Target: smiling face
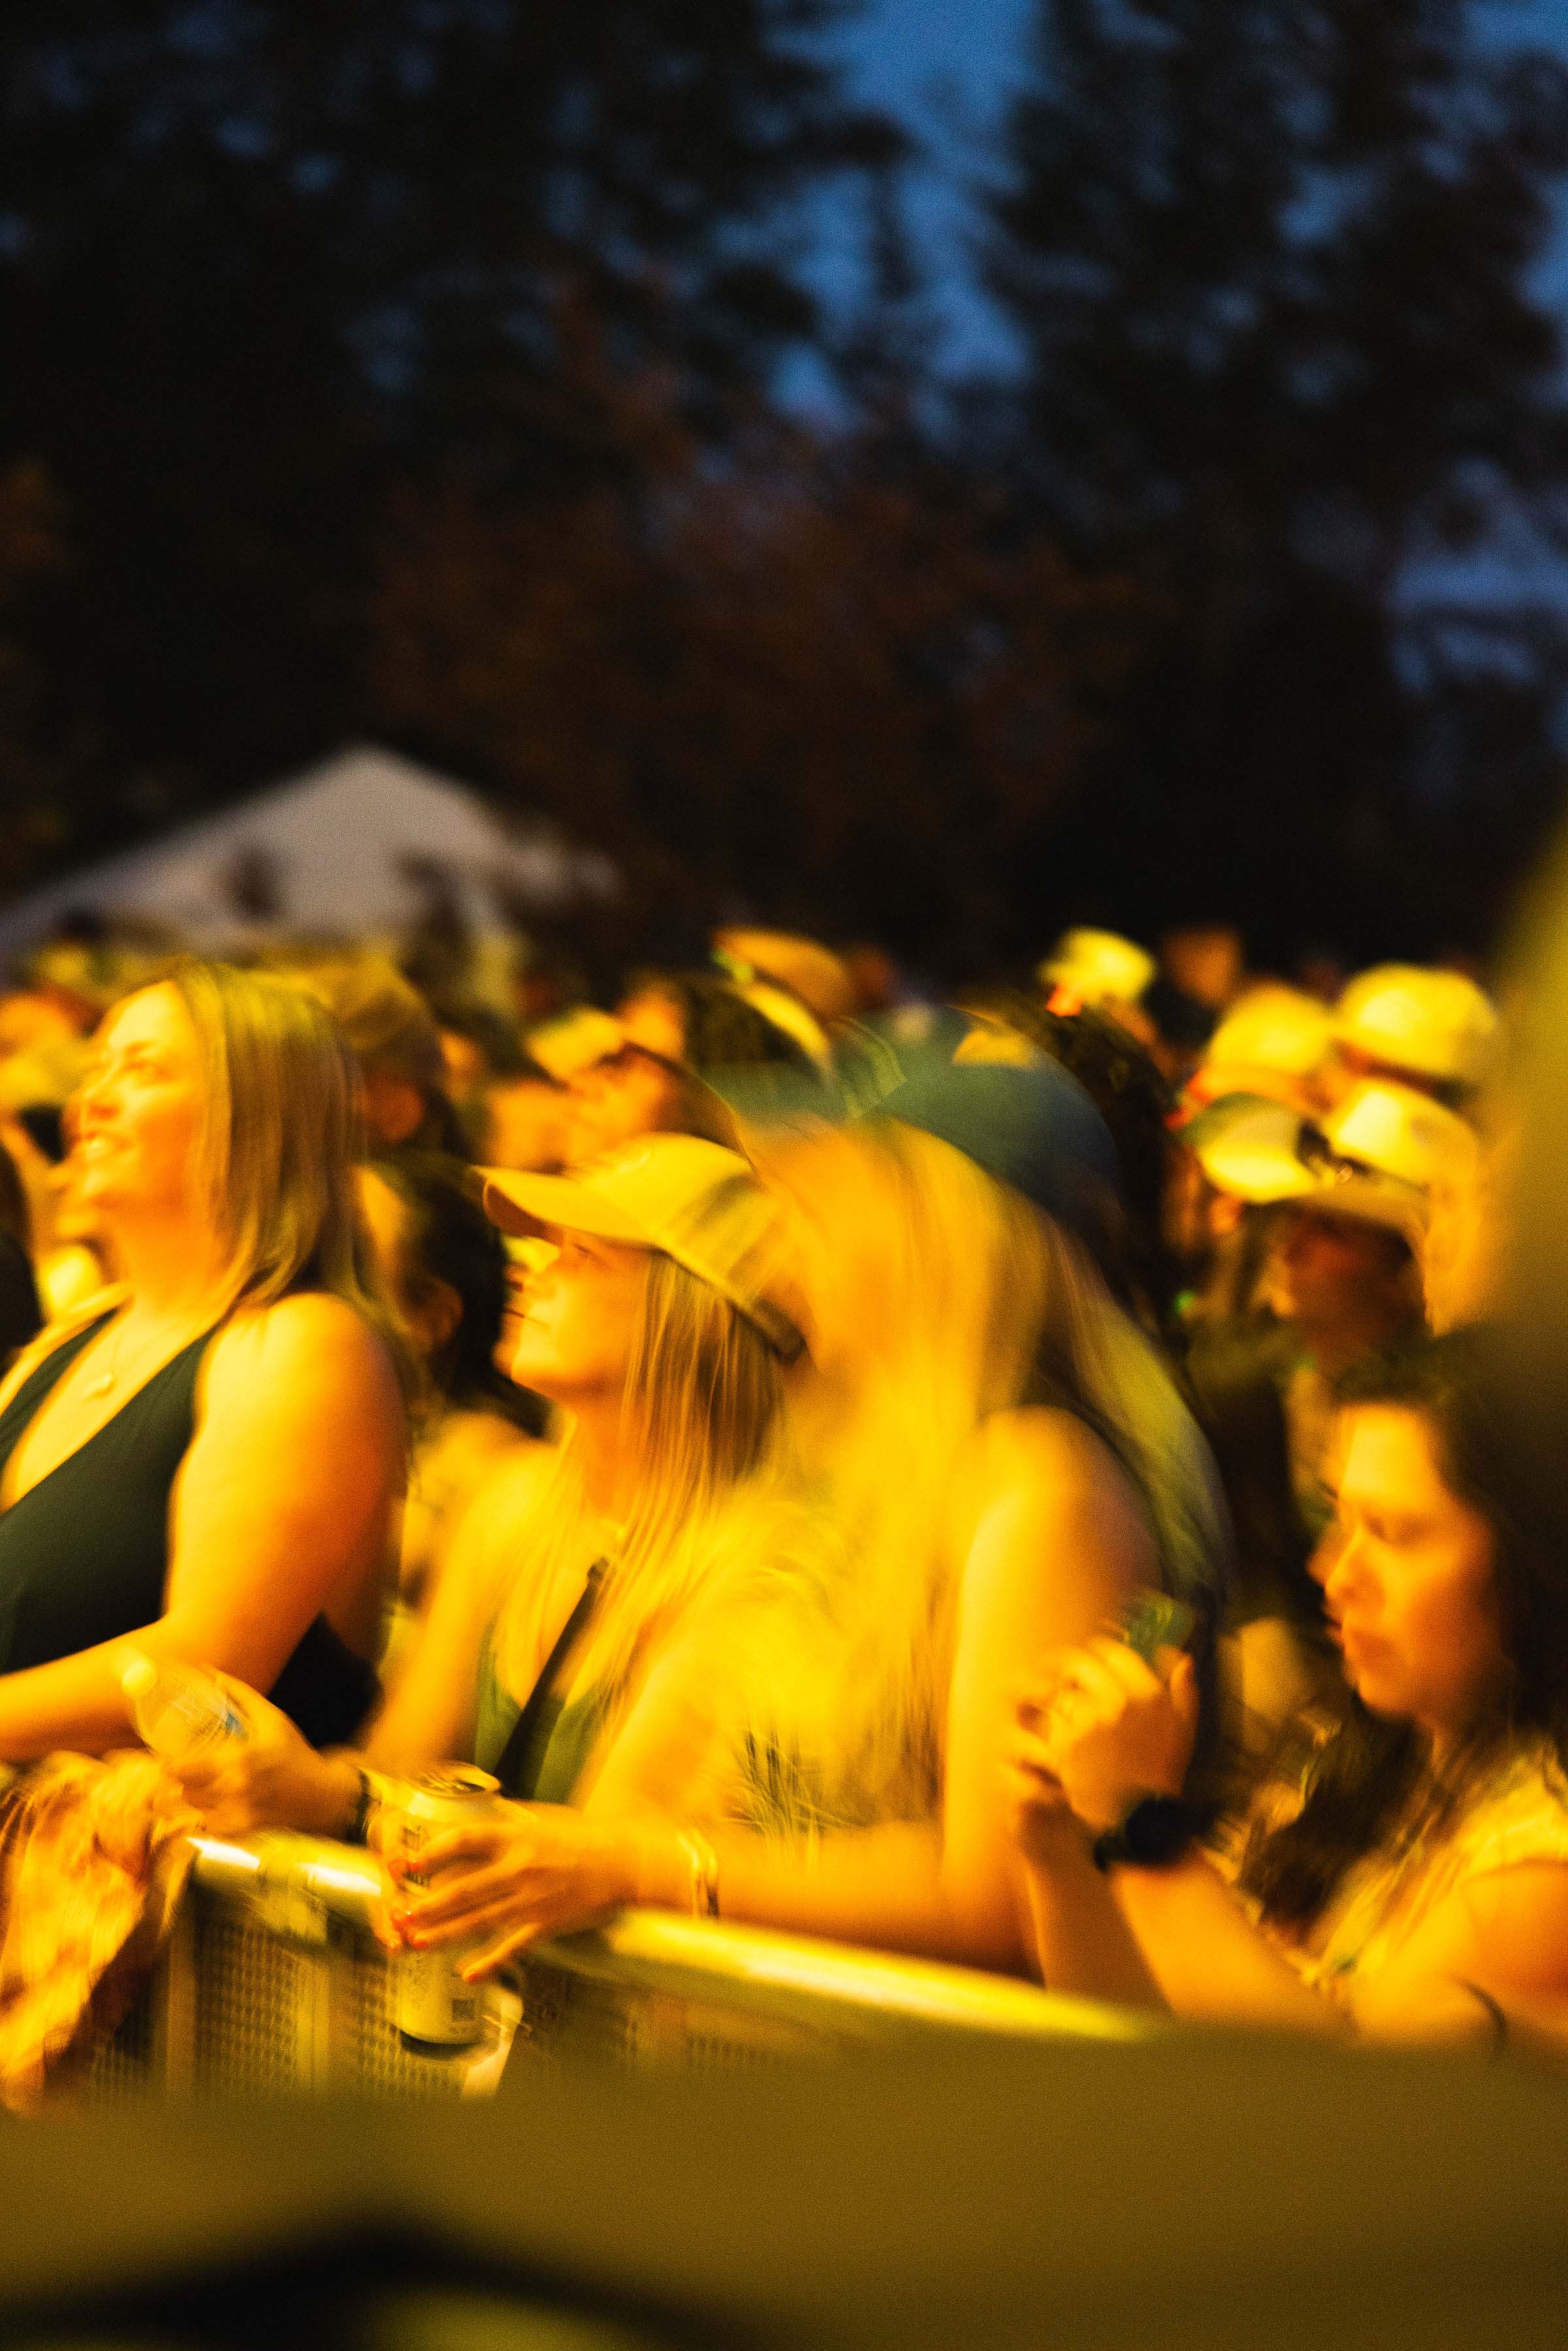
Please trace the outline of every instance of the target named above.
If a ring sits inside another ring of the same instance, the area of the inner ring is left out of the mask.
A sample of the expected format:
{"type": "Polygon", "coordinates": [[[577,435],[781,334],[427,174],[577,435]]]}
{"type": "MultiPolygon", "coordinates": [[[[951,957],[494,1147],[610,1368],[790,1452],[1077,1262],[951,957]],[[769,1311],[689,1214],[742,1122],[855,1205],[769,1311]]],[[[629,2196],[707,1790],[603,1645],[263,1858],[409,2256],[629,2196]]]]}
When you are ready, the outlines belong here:
{"type": "Polygon", "coordinates": [[[1495,1539],[1487,1521],[1456,1497],[1443,1481],[1427,1423],[1418,1412],[1392,1405],[1366,1405],[1345,1414],[1335,1540],[1324,1548],[1320,1570],[1351,1683],[1364,1704],[1376,1714],[1414,1720],[1439,1740],[1461,1737],[1502,1687],[1509,1670],[1500,1634],[1494,1581],[1495,1539]]]}
{"type": "Polygon", "coordinates": [[[85,1210],[107,1217],[150,1213],[198,1215],[205,1090],[201,1048],[196,1031],[175,988],[162,985],[141,991],[110,1012],[98,1034],[96,1061],[71,1104],[72,1187],[85,1210]]]}
{"type": "Polygon", "coordinates": [[[644,1250],[584,1235],[562,1232],[549,1236],[559,1244],[558,1254],[547,1267],[528,1276],[509,1372],[515,1382],[571,1409],[595,1398],[619,1398],[623,1395],[646,1286],[649,1258],[644,1250]]]}

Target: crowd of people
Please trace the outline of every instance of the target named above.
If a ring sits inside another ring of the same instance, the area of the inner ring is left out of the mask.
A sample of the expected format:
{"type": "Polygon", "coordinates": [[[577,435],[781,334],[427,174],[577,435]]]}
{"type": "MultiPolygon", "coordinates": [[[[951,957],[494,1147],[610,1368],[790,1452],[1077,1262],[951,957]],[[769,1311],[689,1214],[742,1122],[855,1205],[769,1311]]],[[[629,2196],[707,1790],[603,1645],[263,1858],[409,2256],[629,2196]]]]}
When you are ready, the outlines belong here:
{"type": "Polygon", "coordinates": [[[1397,964],[1313,986],[1250,974],[1230,932],[1176,933],[1156,956],[1111,933],[1069,932],[1028,984],[924,1001],[879,957],[782,934],[724,930],[699,967],[633,971],[612,1010],[525,974],[506,1001],[419,988],[382,953],[283,944],[225,965],[99,942],[41,952],[0,1010],[0,1760],[112,1755],[135,1739],[121,1677],[128,1648],[221,1675],[247,1735],[171,1761],[152,1801],[224,1836],[278,1826],[371,1842],[409,1772],[454,1759],[493,1773],[507,1799],[428,1848],[420,1887],[392,1885],[391,1932],[483,1978],[540,1936],[646,1903],[974,1964],[1144,2008],[1335,2033],[1551,2047],[1568,2025],[1568,1567],[1513,1467],[1493,1359],[1514,1126],[1507,1023],[1469,975],[1397,964]]]}

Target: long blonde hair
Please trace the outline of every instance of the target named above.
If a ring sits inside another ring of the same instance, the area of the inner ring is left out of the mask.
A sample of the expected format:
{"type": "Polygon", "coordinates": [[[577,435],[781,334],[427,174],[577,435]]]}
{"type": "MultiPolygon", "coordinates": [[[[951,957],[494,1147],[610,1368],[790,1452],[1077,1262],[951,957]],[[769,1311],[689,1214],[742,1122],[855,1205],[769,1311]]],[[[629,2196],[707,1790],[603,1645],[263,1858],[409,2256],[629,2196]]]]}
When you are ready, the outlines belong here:
{"type": "Polygon", "coordinates": [[[1057,1403],[1084,1420],[1111,1447],[1137,1489],[1166,1575],[1180,1583],[1210,1572],[1223,1551],[1223,1514],[1200,1437],[1151,1342],[1114,1301],[1083,1248],[1060,1225],[947,1144],[892,1120],[873,1120],[810,1144],[793,1178],[816,1191],[814,1214],[843,1243],[835,1313],[850,1313],[873,1340],[858,1365],[854,1394],[834,1427],[803,1434],[802,1449],[814,1458],[852,1561],[842,1607],[842,1665],[830,1705],[841,1728],[836,1752],[828,1719],[817,1735],[828,1810],[863,1814],[926,1813],[938,1800],[957,1599],[952,1529],[967,1451],[989,1414],[1030,1402],[1057,1403]]]}
{"type": "Polygon", "coordinates": [[[223,1249],[231,1304],[266,1305],[300,1289],[328,1292],[355,1307],[383,1338],[406,1380],[408,1355],[361,1243],[352,1173],[360,1142],[356,1072],[347,1046],[324,1008],[306,991],[265,972],[183,957],[170,967],[162,982],[175,989],[196,1033],[204,1071],[204,1115],[196,1150],[197,1175],[223,1249]]]}
{"type": "MultiPolygon", "coordinates": [[[[622,1446],[630,1471],[631,1508],[610,1550],[603,1595],[588,1634],[577,1677],[611,1696],[612,1706],[627,1693],[642,1651],[698,1603],[734,1596],[738,1576],[764,1585],[769,1577],[768,1545],[748,1541],[744,1529],[756,1514],[737,1509],[742,1490],[763,1470],[779,1413],[782,1366],[754,1324],[715,1290],[663,1254],[650,1252],[623,1391],[622,1446]]],[[[495,1639],[497,1667],[510,1688],[524,1691],[538,1669],[549,1608],[568,1571],[587,1567],[592,1525],[570,1434],[538,1503],[525,1564],[500,1611],[495,1639]]]]}

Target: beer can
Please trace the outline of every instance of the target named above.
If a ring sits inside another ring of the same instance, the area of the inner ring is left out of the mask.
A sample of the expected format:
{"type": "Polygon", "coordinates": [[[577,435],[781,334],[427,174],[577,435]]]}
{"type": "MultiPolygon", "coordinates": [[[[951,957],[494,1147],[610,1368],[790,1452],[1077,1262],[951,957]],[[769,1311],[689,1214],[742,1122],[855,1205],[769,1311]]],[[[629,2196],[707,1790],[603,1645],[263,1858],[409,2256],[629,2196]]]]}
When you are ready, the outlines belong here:
{"type": "MultiPolygon", "coordinates": [[[[465,1981],[459,1970],[477,1946],[473,1942],[430,1950],[400,1951],[393,1962],[393,2022],[404,2045],[418,2053],[439,2054],[474,2044],[483,2037],[486,2015],[485,1987],[465,1981]]],[[[434,1838],[470,1823],[499,1801],[499,1783],[490,1775],[473,1767],[454,1765],[419,1774],[403,1784],[397,1805],[384,1813],[380,1840],[385,1857],[402,1864],[402,1884],[416,1892],[433,1883],[418,1858],[434,1838]]]]}

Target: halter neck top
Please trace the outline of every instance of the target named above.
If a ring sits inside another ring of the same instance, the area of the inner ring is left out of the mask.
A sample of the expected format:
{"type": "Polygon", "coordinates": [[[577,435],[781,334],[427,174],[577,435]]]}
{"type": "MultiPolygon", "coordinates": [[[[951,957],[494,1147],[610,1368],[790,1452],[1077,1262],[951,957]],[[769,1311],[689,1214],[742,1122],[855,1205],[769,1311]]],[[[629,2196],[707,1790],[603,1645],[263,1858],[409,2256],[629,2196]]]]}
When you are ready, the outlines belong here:
{"type": "MultiPolygon", "coordinates": [[[[25,1670],[128,1635],[163,1614],[169,1560],[170,1503],[175,1479],[194,1433],[196,1384],[213,1330],[192,1341],[147,1381],[90,1437],[0,1513],[0,1674],[25,1670]]],[[[340,1743],[350,1739],[378,1693],[375,1672],[319,1616],[288,1659],[269,1695],[314,1744],[340,1743]]],[[[32,1371],[0,1416],[0,1482],[21,1437],[59,1380],[111,1317],[105,1313],[66,1340],[32,1371]]]]}

